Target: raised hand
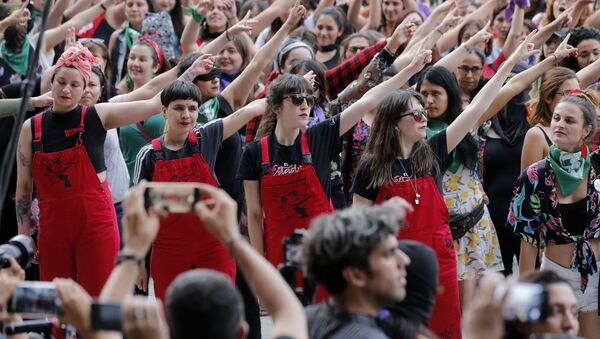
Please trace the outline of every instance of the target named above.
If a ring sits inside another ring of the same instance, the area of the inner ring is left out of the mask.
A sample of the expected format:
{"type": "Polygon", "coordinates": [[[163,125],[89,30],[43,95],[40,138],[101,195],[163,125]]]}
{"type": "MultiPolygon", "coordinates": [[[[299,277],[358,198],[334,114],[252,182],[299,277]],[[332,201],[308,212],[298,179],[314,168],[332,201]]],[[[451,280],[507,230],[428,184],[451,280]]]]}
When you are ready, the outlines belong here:
{"type": "Polygon", "coordinates": [[[515,64],[522,61],[527,60],[530,56],[538,54],[541,52],[539,49],[535,49],[534,43],[531,43],[532,37],[537,33],[537,29],[532,31],[518,47],[513,54],[511,54],[507,61],[511,61],[515,64]]]}
{"type": "Polygon", "coordinates": [[[27,6],[29,2],[24,2],[22,6],[17,10],[10,14],[6,19],[10,24],[10,25],[23,24],[27,23],[31,18],[31,14],[29,10],[25,7],[27,6]]]}
{"type": "Polygon", "coordinates": [[[564,28],[568,28],[569,26],[572,22],[572,10],[566,10],[561,13],[556,19],[549,24],[549,25],[553,26],[555,30],[560,30],[564,28]]]}
{"type": "Polygon", "coordinates": [[[551,55],[554,55],[556,59],[556,63],[557,63],[564,59],[568,57],[577,57],[578,53],[578,49],[568,44],[568,41],[571,35],[571,33],[569,33],[557,47],[553,54],[551,55]]]}
{"type": "Polygon", "coordinates": [[[397,48],[408,41],[412,38],[416,31],[416,26],[413,21],[413,19],[406,18],[397,26],[389,40],[388,45],[394,54],[397,48]]]}
{"type": "Polygon", "coordinates": [[[245,34],[251,35],[252,33],[252,25],[254,25],[258,23],[259,22],[255,19],[250,19],[251,13],[252,12],[248,11],[242,20],[241,20],[231,27],[229,28],[228,33],[229,36],[234,36],[238,34],[247,33],[245,34]]]}
{"type": "Polygon", "coordinates": [[[478,45],[484,43],[484,44],[488,42],[492,37],[492,35],[489,31],[490,23],[489,21],[481,30],[474,35],[465,43],[469,48],[473,48],[478,45]]]}
{"type": "Polygon", "coordinates": [[[74,27],[69,27],[67,30],[65,38],[65,50],[76,45],[77,41],[76,35],[76,31],[74,27]]]}
{"type": "Polygon", "coordinates": [[[219,6],[222,11],[229,22],[233,20],[237,20],[237,9],[235,0],[222,0],[222,2],[220,6],[219,6]]]}
{"type": "Polygon", "coordinates": [[[311,85],[314,88],[316,76],[312,70],[303,75],[303,78],[307,80],[311,85]]]}
{"type": "Polygon", "coordinates": [[[207,13],[214,9],[214,4],[213,0],[201,0],[197,3],[196,8],[196,12],[202,16],[206,16],[207,13]]]}
{"type": "Polygon", "coordinates": [[[197,203],[194,209],[199,218],[202,220],[207,229],[225,244],[227,244],[241,237],[239,230],[237,219],[237,203],[224,191],[210,185],[202,184],[197,184],[201,192],[201,195],[208,198],[197,203]]]}
{"type": "Polygon", "coordinates": [[[438,27],[438,29],[442,31],[444,33],[457,26],[463,17],[459,15],[458,14],[458,10],[454,10],[448,15],[444,18],[442,22],[438,27]]]}
{"type": "Polygon", "coordinates": [[[183,73],[181,77],[182,80],[193,81],[198,75],[202,75],[207,74],[214,68],[216,57],[210,54],[203,54],[202,56],[198,57],[190,67],[190,68],[183,73]]]}
{"type": "Polygon", "coordinates": [[[411,61],[408,66],[410,68],[416,73],[423,69],[424,66],[428,64],[432,61],[432,51],[428,49],[429,50],[425,50],[423,47],[424,43],[422,43],[418,50],[411,61]]]}
{"type": "Polygon", "coordinates": [[[293,7],[290,11],[287,19],[283,26],[287,27],[288,31],[295,29],[300,22],[300,20],[302,20],[306,14],[306,8],[302,5],[301,4],[300,0],[297,0],[294,5],[293,7]]]}

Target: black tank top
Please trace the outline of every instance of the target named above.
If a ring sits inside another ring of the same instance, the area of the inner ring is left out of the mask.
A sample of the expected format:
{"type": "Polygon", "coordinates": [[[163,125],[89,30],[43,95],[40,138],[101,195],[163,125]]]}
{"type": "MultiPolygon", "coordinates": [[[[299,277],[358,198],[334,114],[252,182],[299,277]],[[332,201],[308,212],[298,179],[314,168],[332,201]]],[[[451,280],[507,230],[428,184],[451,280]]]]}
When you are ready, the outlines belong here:
{"type": "MultiPolygon", "coordinates": [[[[75,109],[67,113],[57,114],[50,109],[42,113],[42,143],[43,151],[47,153],[57,152],[71,148],[75,146],[77,139],[77,134],[66,138],[65,130],[72,129],[78,127],[81,119],[81,110],[82,106],[78,105],[75,109]]],[[[82,136],[83,144],[86,151],[96,172],[99,173],[106,170],[104,158],[104,144],[106,136],[106,132],[96,111],[94,106],[89,106],[84,121],[84,132],[82,136]]],[[[31,117],[32,141],[35,134],[35,125],[31,117]]],[[[31,146],[33,150],[33,140],[31,146]]]]}
{"type": "Polygon", "coordinates": [[[565,204],[559,202],[559,208],[561,215],[561,219],[564,229],[568,231],[572,235],[577,236],[582,235],[584,231],[588,226],[587,215],[587,199],[584,198],[576,202],[565,204]]]}
{"type": "Polygon", "coordinates": [[[548,145],[548,146],[552,146],[553,144],[552,140],[550,138],[545,131],[541,126],[535,126],[540,129],[543,134],[546,141],[548,145]]]}

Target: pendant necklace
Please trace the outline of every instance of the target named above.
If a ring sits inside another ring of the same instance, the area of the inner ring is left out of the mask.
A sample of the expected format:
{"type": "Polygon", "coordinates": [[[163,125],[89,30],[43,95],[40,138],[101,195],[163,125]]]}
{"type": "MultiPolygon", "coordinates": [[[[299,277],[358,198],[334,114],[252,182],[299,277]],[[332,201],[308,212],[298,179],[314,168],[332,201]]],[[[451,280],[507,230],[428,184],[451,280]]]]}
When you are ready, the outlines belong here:
{"type": "Polygon", "coordinates": [[[409,176],[406,169],[403,164],[401,159],[399,159],[399,162],[402,167],[404,174],[402,174],[406,177],[409,177],[409,184],[414,191],[415,193],[415,197],[414,201],[415,205],[419,205],[420,201],[420,195],[418,192],[418,186],[416,176],[415,179],[414,185],[413,185],[411,177],[413,175],[409,176]]]}

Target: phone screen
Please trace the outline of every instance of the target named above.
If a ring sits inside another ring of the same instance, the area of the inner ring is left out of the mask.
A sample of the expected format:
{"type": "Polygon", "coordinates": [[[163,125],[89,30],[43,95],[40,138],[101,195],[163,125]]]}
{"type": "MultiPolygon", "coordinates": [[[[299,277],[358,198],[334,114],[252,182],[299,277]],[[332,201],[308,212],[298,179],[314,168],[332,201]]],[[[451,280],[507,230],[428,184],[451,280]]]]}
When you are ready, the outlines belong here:
{"type": "Polygon", "coordinates": [[[116,304],[104,304],[93,302],[91,309],[91,322],[93,330],[109,330],[120,331],[122,326],[121,321],[121,309],[120,305],[116,304]]]}
{"type": "Polygon", "coordinates": [[[593,9],[595,10],[593,11],[598,11],[596,10],[600,9],[600,0],[595,0],[593,9]]]}
{"type": "Polygon", "coordinates": [[[145,194],[145,205],[147,209],[151,208],[157,211],[164,211],[170,213],[189,213],[193,211],[193,206],[200,198],[200,191],[194,184],[188,183],[148,183],[145,194]]]}

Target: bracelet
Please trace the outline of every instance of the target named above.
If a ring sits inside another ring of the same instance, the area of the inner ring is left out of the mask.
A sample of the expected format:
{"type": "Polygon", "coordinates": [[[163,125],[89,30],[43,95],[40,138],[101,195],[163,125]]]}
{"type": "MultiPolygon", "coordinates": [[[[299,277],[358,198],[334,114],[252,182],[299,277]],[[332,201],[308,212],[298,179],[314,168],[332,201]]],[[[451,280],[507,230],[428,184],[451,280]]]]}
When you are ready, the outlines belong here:
{"type": "Polygon", "coordinates": [[[143,260],[144,259],[138,256],[121,253],[120,252],[116,259],[115,265],[117,266],[126,261],[134,261],[138,267],[142,265],[143,260]]]}
{"type": "Polygon", "coordinates": [[[437,28],[433,31],[440,33],[440,35],[444,35],[444,31],[443,33],[439,28],[437,28]]]}
{"type": "Polygon", "coordinates": [[[468,53],[472,53],[473,49],[466,45],[467,44],[463,44],[460,46],[465,48],[465,49],[468,53]]]}
{"type": "Polygon", "coordinates": [[[192,19],[196,22],[200,24],[204,21],[205,17],[196,10],[196,8],[190,7],[185,8],[187,11],[192,17],[192,19]]]}
{"type": "Polygon", "coordinates": [[[554,54],[556,53],[552,53],[551,56],[554,57],[555,61],[555,67],[558,66],[558,59],[556,55],[554,54]]]}
{"type": "Polygon", "coordinates": [[[104,13],[105,11],[106,13],[107,8],[105,7],[103,3],[100,3],[100,7],[104,13]]]}

